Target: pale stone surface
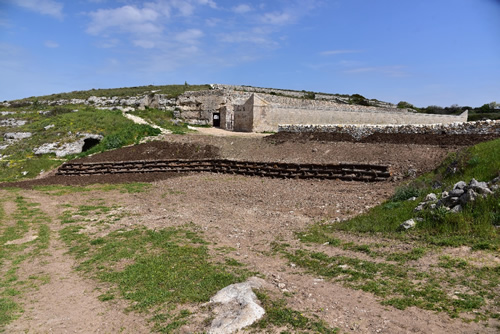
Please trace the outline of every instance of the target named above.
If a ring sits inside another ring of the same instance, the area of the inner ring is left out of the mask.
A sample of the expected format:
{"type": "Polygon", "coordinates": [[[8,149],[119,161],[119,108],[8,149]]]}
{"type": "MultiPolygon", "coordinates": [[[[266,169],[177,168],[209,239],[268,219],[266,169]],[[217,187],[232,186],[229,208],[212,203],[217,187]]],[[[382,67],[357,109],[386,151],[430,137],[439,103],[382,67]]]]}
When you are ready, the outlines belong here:
{"type": "Polygon", "coordinates": [[[211,299],[210,303],[215,305],[214,311],[217,315],[212,322],[208,333],[215,334],[226,334],[233,333],[252,324],[259,319],[265,314],[265,310],[257,303],[258,299],[252,289],[261,287],[264,283],[262,279],[252,277],[247,282],[230,285],[221,290],[211,299]]]}
{"type": "Polygon", "coordinates": [[[5,127],[16,127],[21,126],[26,124],[28,122],[25,120],[20,120],[11,118],[9,119],[0,120],[0,126],[5,127]]]}
{"type": "Polygon", "coordinates": [[[428,202],[433,201],[437,201],[437,197],[436,194],[432,193],[428,193],[430,194],[427,194],[424,200],[424,201],[428,202]]]}
{"type": "Polygon", "coordinates": [[[399,226],[399,230],[407,230],[415,227],[416,225],[416,223],[414,219],[410,219],[404,222],[399,226]]]}
{"type": "Polygon", "coordinates": [[[4,134],[4,140],[19,140],[28,138],[32,136],[32,133],[28,132],[10,132],[4,134]]]}
{"type": "Polygon", "coordinates": [[[46,143],[37,148],[33,150],[34,154],[39,155],[51,153],[55,153],[57,157],[63,157],[72,154],[77,154],[81,153],[85,144],[85,139],[92,139],[101,140],[104,136],[93,134],[78,134],[82,137],[78,140],[73,142],[61,144],[59,142],[51,143],[46,143]]]}
{"type": "MultiPolygon", "coordinates": [[[[298,133],[326,133],[347,134],[358,140],[362,139],[376,133],[383,134],[430,134],[439,135],[443,134],[450,135],[500,135],[500,120],[494,121],[488,121],[466,122],[466,118],[463,118],[460,114],[460,118],[450,123],[443,120],[439,123],[439,119],[432,119],[437,123],[433,124],[424,124],[425,119],[420,119],[421,123],[413,124],[326,124],[322,125],[314,124],[280,124],[278,127],[278,132],[298,133]]],[[[385,117],[385,115],[379,113],[379,117],[385,117]]]]}

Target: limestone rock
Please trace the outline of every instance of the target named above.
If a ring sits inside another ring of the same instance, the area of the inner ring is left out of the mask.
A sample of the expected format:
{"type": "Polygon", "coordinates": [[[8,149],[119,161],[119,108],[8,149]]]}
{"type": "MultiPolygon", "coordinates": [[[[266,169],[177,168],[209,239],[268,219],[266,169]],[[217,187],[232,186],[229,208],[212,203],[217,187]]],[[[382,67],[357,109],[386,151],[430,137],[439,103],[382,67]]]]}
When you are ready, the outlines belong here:
{"type": "Polygon", "coordinates": [[[29,138],[32,136],[32,133],[28,132],[16,132],[12,133],[12,132],[10,133],[5,133],[4,136],[4,140],[19,140],[29,138]]]}
{"type": "Polygon", "coordinates": [[[226,334],[233,333],[252,324],[259,319],[265,314],[265,310],[258,304],[258,300],[251,288],[260,288],[263,284],[263,280],[253,277],[246,282],[230,285],[221,290],[211,299],[210,303],[215,304],[215,310],[216,316],[207,332],[213,334],[226,334]]]}
{"type": "Polygon", "coordinates": [[[0,120],[0,126],[5,127],[16,127],[21,126],[26,124],[28,122],[25,120],[19,120],[11,118],[9,119],[0,120]]]}
{"type": "Polygon", "coordinates": [[[475,201],[478,195],[473,189],[468,189],[467,192],[460,197],[460,202],[462,205],[466,205],[468,203],[475,201]]]}
{"type": "Polygon", "coordinates": [[[432,193],[430,193],[425,197],[424,201],[426,202],[430,202],[437,201],[437,197],[436,194],[432,193]]]}
{"type": "Polygon", "coordinates": [[[447,195],[449,196],[456,197],[460,197],[461,195],[465,193],[464,189],[456,188],[458,189],[454,189],[447,195]]]}
{"type": "Polygon", "coordinates": [[[51,153],[55,153],[57,157],[63,157],[72,154],[78,154],[82,152],[87,140],[91,139],[99,141],[103,138],[103,136],[94,134],[78,134],[81,138],[76,141],[62,144],[62,146],[59,142],[51,143],[46,143],[35,149],[33,151],[35,155],[39,155],[51,153]]]}
{"type": "Polygon", "coordinates": [[[464,181],[460,181],[458,182],[454,185],[453,189],[464,189],[467,185],[464,181]]]}
{"type": "Polygon", "coordinates": [[[410,219],[404,222],[399,226],[398,230],[403,231],[413,228],[416,226],[416,223],[414,219],[410,219]]]}

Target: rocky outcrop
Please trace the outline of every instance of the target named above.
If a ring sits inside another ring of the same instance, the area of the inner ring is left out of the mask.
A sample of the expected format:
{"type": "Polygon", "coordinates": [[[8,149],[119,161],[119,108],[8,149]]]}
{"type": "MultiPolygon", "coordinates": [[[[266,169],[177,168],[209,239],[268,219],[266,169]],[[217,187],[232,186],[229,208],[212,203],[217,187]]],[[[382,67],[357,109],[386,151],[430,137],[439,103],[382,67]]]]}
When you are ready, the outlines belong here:
{"type": "Polygon", "coordinates": [[[25,120],[21,120],[10,118],[12,119],[8,119],[0,120],[0,127],[16,127],[25,125],[28,122],[25,120]]]}
{"type": "Polygon", "coordinates": [[[32,133],[28,132],[9,132],[4,134],[4,140],[8,141],[11,140],[15,141],[24,139],[29,138],[32,136],[32,133]]]}
{"type": "Polygon", "coordinates": [[[93,134],[77,134],[80,138],[77,140],[72,142],[64,143],[54,142],[56,143],[46,143],[37,148],[33,150],[34,154],[39,155],[53,153],[55,153],[57,157],[62,157],[73,154],[77,154],[82,153],[83,149],[88,147],[89,148],[96,145],[104,136],[93,134]]]}

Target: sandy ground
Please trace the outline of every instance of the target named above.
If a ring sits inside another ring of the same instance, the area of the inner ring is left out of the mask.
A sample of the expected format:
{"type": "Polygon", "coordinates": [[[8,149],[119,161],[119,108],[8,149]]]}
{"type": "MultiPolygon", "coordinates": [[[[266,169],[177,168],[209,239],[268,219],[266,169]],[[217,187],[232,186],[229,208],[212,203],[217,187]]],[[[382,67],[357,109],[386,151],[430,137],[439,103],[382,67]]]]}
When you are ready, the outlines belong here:
{"type": "MultiPolygon", "coordinates": [[[[404,311],[382,305],[374,295],[345,287],[304,272],[279,256],[271,254],[271,243],[277,240],[294,245],[298,243],[295,232],[321,220],[343,219],[360,213],[388,198],[399,183],[400,178],[408,177],[410,169],[417,174],[434,168],[445,155],[456,148],[450,147],[385,144],[361,144],[322,142],[304,143],[293,142],[273,143],[260,138],[240,138],[192,135],[188,136],[167,136],[170,143],[183,146],[182,154],[189,155],[194,144],[208,155],[264,161],[277,160],[284,161],[373,162],[390,164],[399,178],[392,181],[373,184],[357,182],[273,179],[203,173],[156,179],[148,192],[129,194],[116,191],[75,193],[70,196],[55,196],[36,190],[21,190],[22,195],[32,202],[41,203],[41,207],[52,219],[50,226],[53,237],[47,254],[39,259],[23,263],[19,271],[24,278],[34,274],[50,277],[49,282],[23,296],[24,311],[21,317],[7,326],[6,333],[147,333],[151,329],[144,315],[126,312],[127,302],[120,300],[103,303],[97,298],[106,287],[74,270],[75,262],[56,235],[61,226],[58,218],[65,204],[78,205],[99,201],[120,210],[122,218],[107,229],[91,225],[88,229],[99,235],[116,229],[143,226],[156,229],[193,223],[210,245],[213,255],[217,257],[217,248],[226,246],[234,250],[227,254],[263,275],[275,293],[287,299],[289,307],[320,318],[347,333],[494,333],[496,322],[487,327],[481,324],[454,319],[443,313],[436,313],[412,307],[404,311]],[[283,295],[284,287],[291,294],[283,295]]],[[[161,147],[149,144],[149,156],[168,156],[161,147]]],[[[114,158],[136,157],[138,151],[128,150],[114,152],[114,158]]],[[[196,322],[184,328],[184,332],[198,332],[204,329],[196,322]]],[[[111,159],[113,155],[109,154],[103,160],[111,159]]],[[[101,182],[108,182],[111,178],[103,178],[101,182]]],[[[350,256],[361,256],[358,252],[350,256]]],[[[88,159],[102,159],[96,156],[88,159]]]]}

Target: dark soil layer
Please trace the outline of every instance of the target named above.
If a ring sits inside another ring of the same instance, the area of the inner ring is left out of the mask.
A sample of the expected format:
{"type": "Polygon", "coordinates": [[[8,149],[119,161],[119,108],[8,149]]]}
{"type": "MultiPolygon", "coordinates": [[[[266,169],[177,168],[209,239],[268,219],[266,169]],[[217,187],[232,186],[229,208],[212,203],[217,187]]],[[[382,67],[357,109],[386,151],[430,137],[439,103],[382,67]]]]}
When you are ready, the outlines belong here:
{"type": "Polygon", "coordinates": [[[105,152],[91,156],[75,160],[73,162],[95,162],[118,161],[149,160],[184,159],[208,159],[221,157],[220,156],[219,148],[211,145],[207,145],[186,143],[175,143],[163,141],[156,141],[137,145],[123,148],[105,152]]]}
{"type": "Polygon", "coordinates": [[[328,133],[324,132],[310,133],[285,133],[281,132],[265,138],[271,141],[314,141],[337,142],[381,143],[407,144],[426,145],[467,146],[474,145],[478,143],[494,139],[500,137],[497,135],[456,135],[434,134],[383,134],[379,133],[373,134],[358,140],[348,134],[328,133]]]}

